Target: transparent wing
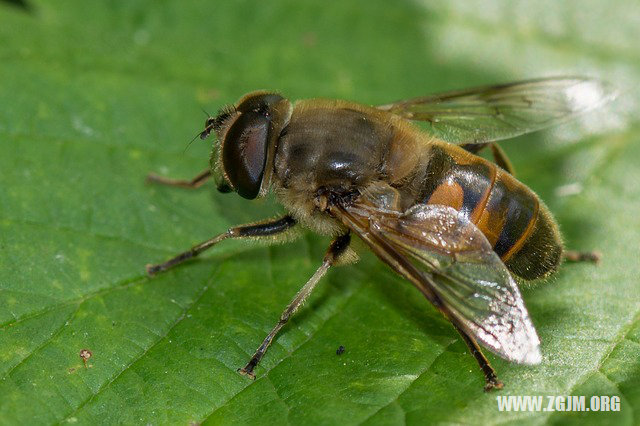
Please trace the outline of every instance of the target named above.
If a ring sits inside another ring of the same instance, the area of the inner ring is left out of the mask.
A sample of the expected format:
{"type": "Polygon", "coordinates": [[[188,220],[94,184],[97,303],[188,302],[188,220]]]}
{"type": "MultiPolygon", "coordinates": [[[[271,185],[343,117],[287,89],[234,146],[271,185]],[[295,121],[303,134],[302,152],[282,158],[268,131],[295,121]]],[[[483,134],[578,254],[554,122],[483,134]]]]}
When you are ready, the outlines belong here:
{"type": "Polygon", "coordinates": [[[530,319],[517,286],[506,267],[492,249],[490,243],[476,226],[450,207],[419,204],[403,213],[377,208],[358,202],[345,207],[337,206],[334,213],[343,223],[364,240],[377,255],[395,270],[413,283],[433,303],[458,326],[496,354],[510,361],[528,364],[538,364],[541,359],[538,337],[530,319]]]}
{"type": "Polygon", "coordinates": [[[559,124],[581,114],[599,107],[614,98],[616,94],[612,87],[599,80],[580,77],[562,77],[532,80],[501,85],[481,87],[400,101],[377,107],[412,120],[424,121],[429,124],[431,132],[437,137],[448,142],[460,144],[489,142],[510,138],[559,124]]]}

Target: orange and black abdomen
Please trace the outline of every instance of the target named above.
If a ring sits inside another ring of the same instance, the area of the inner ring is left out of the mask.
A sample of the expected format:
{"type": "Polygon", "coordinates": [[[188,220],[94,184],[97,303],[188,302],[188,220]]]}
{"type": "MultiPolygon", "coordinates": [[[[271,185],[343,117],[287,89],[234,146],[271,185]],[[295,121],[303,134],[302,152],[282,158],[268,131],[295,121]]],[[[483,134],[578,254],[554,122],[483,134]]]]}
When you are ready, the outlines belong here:
{"type": "Polygon", "coordinates": [[[434,144],[427,169],[420,198],[422,202],[450,206],[461,212],[483,232],[497,253],[512,272],[526,280],[530,280],[542,277],[555,270],[561,258],[562,246],[557,226],[546,208],[532,191],[509,174],[495,165],[460,148],[448,146],[444,148],[434,144]]]}

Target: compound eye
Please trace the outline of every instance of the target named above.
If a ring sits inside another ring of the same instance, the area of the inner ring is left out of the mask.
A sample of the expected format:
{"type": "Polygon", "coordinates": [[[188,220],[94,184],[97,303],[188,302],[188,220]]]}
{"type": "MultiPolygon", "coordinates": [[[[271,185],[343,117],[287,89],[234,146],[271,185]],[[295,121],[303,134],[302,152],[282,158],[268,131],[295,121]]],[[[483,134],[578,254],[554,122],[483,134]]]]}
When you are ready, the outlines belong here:
{"type": "Polygon", "coordinates": [[[244,112],[255,111],[263,113],[279,101],[283,99],[283,97],[277,94],[271,93],[260,93],[256,94],[248,95],[236,107],[237,111],[244,112]]]}
{"type": "Polygon", "coordinates": [[[270,124],[269,118],[257,112],[250,111],[243,113],[236,119],[227,132],[222,148],[222,158],[223,166],[231,184],[242,197],[253,200],[258,195],[264,173],[267,154],[270,124]]]}

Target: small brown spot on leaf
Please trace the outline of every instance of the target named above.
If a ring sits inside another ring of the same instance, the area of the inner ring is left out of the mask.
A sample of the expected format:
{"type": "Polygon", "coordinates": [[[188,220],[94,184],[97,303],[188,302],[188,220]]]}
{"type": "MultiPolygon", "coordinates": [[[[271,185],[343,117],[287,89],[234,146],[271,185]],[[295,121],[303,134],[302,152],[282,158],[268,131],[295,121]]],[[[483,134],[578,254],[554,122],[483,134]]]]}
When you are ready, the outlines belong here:
{"type": "Polygon", "coordinates": [[[308,32],[302,35],[302,42],[305,47],[314,47],[316,46],[318,41],[317,38],[317,34],[312,32],[308,32]]]}
{"type": "Polygon", "coordinates": [[[87,368],[87,361],[92,357],[92,353],[90,350],[86,349],[82,349],[79,354],[80,357],[82,358],[85,368],[87,368]]]}

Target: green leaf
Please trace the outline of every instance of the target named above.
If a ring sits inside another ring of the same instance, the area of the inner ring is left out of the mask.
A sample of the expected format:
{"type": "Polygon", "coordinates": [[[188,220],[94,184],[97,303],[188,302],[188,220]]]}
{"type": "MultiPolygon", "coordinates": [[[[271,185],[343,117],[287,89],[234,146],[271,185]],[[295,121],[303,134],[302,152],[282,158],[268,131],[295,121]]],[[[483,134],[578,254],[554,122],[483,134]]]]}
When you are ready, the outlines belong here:
{"type": "Polygon", "coordinates": [[[640,125],[635,103],[640,85],[640,11],[631,0],[426,2],[357,1],[304,3],[293,1],[114,1],[100,2],[27,0],[0,4],[0,423],[207,423],[378,424],[439,422],[456,423],[568,423],[637,424],[640,396],[640,281],[637,269],[640,235],[640,125]],[[237,374],[276,321],[281,311],[319,264],[329,240],[310,234],[290,244],[267,247],[227,241],[196,261],[149,280],[143,265],[163,260],[234,225],[269,217],[283,211],[274,199],[252,202],[206,189],[187,191],[144,184],[148,171],[188,179],[207,167],[209,146],[197,142],[184,154],[186,143],[203,127],[201,108],[216,110],[248,91],[263,88],[279,90],[291,98],[325,97],[379,103],[451,89],[551,75],[587,75],[607,79],[620,87],[621,97],[605,112],[594,113],[573,124],[505,143],[521,180],[536,190],[558,218],[569,248],[602,251],[601,265],[566,264],[552,279],[524,291],[525,300],[542,341],[543,363],[536,367],[520,366],[489,356],[506,386],[501,392],[483,393],[483,376],[452,327],[412,287],[367,253],[359,264],[331,270],[305,306],[283,330],[257,370],[255,383],[237,374]],[[498,412],[496,395],[617,395],[622,399],[620,412],[498,412]],[[82,348],[92,351],[86,369],[79,355],[82,348]]]}

